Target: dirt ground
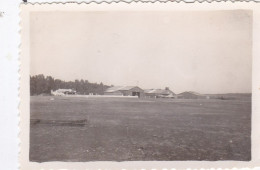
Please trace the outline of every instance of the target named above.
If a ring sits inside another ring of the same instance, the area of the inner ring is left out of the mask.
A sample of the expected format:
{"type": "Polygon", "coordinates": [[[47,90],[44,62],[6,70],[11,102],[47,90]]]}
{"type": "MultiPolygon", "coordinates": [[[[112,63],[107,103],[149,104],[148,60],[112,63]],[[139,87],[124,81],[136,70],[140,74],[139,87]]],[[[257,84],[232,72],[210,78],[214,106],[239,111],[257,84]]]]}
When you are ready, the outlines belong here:
{"type": "Polygon", "coordinates": [[[38,162],[57,161],[75,161],[79,162],[92,161],[119,161],[162,160],[166,161],[175,160],[239,160],[246,161],[251,159],[251,100],[218,100],[212,99],[208,100],[162,99],[107,98],[60,97],[46,96],[32,96],[31,101],[30,149],[30,160],[38,162]],[[82,121],[86,123],[78,125],[72,122],[82,121]],[[69,123],[59,123],[57,122],[71,122],[69,123]]]}

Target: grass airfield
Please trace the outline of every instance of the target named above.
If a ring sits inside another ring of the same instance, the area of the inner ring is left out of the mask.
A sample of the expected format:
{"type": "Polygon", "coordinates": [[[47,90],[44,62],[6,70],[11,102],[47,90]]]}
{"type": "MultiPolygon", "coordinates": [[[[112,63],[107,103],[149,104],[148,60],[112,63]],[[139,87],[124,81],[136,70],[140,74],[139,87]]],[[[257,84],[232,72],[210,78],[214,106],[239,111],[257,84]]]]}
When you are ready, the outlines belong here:
{"type": "Polygon", "coordinates": [[[156,160],[161,161],[184,160],[207,160],[211,161],[220,160],[236,160],[247,161],[251,159],[251,97],[247,100],[187,99],[149,99],[127,98],[76,97],[54,96],[31,96],[30,116],[31,120],[30,129],[30,160],[37,162],[60,161],[73,161],[77,162],[96,161],[152,161],[156,160]]]}

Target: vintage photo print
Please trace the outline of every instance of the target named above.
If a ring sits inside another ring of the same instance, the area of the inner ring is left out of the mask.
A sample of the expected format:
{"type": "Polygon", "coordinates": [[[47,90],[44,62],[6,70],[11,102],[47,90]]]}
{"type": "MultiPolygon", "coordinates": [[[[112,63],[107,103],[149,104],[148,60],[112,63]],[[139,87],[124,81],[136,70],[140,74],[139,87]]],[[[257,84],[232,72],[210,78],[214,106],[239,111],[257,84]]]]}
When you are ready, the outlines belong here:
{"type": "Polygon", "coordinates": [[[179,4],[169,3],[148,4],[139,3],[97,4],[21,4],[21,84],[20,91],[21,103],[20,107],[21,149],[20,160],[22,169],[46,169],[127,168],[210,168],[255,167],[259,162],[259,148],[257,144],[260,135],[256,125],[259,120],[259,97],[257,63],[259,67],[259,25],[260,12],[258,4],[248,3],[228,3],[230,7],[224,7],[226,3],[198,4],[189,5],[184,3],[179,4]]]}

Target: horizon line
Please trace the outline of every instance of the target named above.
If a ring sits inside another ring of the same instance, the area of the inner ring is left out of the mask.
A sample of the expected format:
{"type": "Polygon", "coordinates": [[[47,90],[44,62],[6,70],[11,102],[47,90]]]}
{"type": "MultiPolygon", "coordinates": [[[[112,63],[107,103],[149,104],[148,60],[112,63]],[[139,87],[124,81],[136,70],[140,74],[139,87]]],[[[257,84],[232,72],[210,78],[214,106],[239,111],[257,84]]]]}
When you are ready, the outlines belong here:
{"type": "MultiPolygon", "coordinates": [[[[90,82],[89,80],[85,79],[82,78],[78,79],[77,78],[73,80],[66,80],[58,78],[55,78],[54,76],[42,74],[38,74],[32,75],[31,74],[28,76],[32,76],[43,75],[45,78],[49,76],[55,79],[59,79],[59,80],[67,82],[71,81],[73,82],[77,80],[85,80],[83,81],[87,80],[89,83],[96,84],[94,83],[98,84],[102,83],[103,85],[111,87],[116,86],[129,86],[140,87],[142,86],[136,85],[113,85],[115,84],[108,85],[103,83],[102,81],[98,82],[90,82]]],[[[251,92],[232,92],[216,93],[202,93],[198,91],[192,90],[184,90],[184,91],[176,93],[177,94],[179,94],[185,92],[196,92],[202,94],[252,94],[252,90],[251,92]]],[[[142,88],[143,90],[150,89],[165,89],[167,87],[172,91],[174,92],[174,90],[168,86],[163,87],[165,88],[142,88]]]]}

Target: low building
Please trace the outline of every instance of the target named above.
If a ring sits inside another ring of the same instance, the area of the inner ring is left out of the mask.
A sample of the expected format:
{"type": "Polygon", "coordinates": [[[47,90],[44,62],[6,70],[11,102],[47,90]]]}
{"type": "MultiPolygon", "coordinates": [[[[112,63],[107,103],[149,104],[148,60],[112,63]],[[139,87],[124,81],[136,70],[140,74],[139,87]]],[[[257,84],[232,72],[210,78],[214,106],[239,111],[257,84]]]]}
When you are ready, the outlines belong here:
{"type": "Polygon", "coordinates": [[[108,95],[125,96],[135,96],[142,97],[144,94],[144,90],[142,89],[137,86],[115,86],[108,88],[104,93],[104,95],[108,95]]]}
{"type": "Polygon", "coordinates": [[[51,91],[51,94],[57,96],[71,95],[75,95],[76,93],[76,91],[71,89],[58,89],[54,91],[51,91]]]}
{"type": "Polygon", "coordinates": [[[144,91],[145,95],[145,97],[154,98],[175,98],[175,93],[173,92],[168,88],[164,89],[148,89],[144,91]]]}
{"type": "Polygon", "coordinates": [[[209,99],[209,96],[207,95],[202,94],[195,92],[191,91],[187,91],[182,93],[181,93],[177,95],[177,98],[184,99],[209,99]]]}

